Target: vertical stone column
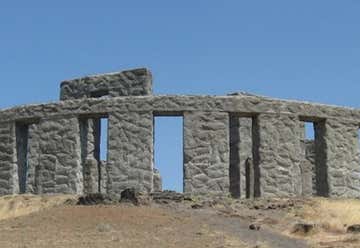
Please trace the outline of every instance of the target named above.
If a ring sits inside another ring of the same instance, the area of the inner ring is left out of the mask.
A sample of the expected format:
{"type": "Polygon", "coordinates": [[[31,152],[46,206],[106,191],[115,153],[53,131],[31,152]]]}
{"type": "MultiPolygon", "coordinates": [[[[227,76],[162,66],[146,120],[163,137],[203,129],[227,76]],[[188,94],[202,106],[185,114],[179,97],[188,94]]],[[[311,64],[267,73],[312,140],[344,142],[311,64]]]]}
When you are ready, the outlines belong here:
{"type": "Polygon", "coordinates": [[[252,118],[244,117],[240,117],[235,115],[231,115],[230,118],[230,183],[230,191],[232,196],[238,198],[246,198],[246,162],[249,158],[251,160],[253,156],[252,153],[252,118]]]}
{"type": "Polygon", "coordinates": [[[82,119],[80,122],[81,154],[83,171],[84,189],[84,193],[98,193],[100,190],[99,186],[100,178],[100,128],[101,123],[100,118],[93,118],[89,119],[82,119]]]}
{"type": "Polygon", "coordinates": [[[13,194],[19,193],[19,186],[16,153],[16,144],[15,127],[15,123],[0,123],[0,195],[13,194]]]}
{"type": "Polygon", "coordinates": [[[108,161],[107,160],[108,180],[108,192],[111,194],[118,194],[123,190],[127,188],[135,188],[141,191],[152,192],[153,184],[153,116],[151,112],[115,112],[109,114],[108,161]]]}
{"type": "Polygon", "coordinates": [[[47,193],[58,193],[83,194],[83,181],[81,165],[80,138],[79,122],[75,116],[62,119],[51,119],[41,120],[37,126],[37,130],[35,134],[30,134],[29,149],[29,172],[35,170],[35,187],[36,193],[42,194],[47,193]],[[35,157],[35,151],[39,155],[35,157]]]}
{"type": "MultiPolygon", "coordinates": [[[[304,121],[299,121],[300,129],[299,137],[301,144],[301,161],[300,165],[302,182],[301,183],[301,196],[311,196],[316,195],[316,183],[315,160],[315,140],[308,140],[306,137],[306,130],[304,121]]],[[[321,126],[321,121],[317,125],[316,122],[313,122],[315,127],[316,125],[321,126]]],[[[317,140],[316,144],[321,144],[321,140],[317,140]]]]}
{"type": "Polygon", "coordinates": [[[257,136],[254,141],[257,152],[254,163],[257,168],[255,175],[255,192],[256,196],[267,197],[285,197],[296,196],[301,193],[301,187],[300,160],[301,148],[299,136],[301,131],[298,118],[297,116],[277,114],[259,114],[256,120],[256,129],[257,136]]]}
{"type": "Polygon", "coordinates": [[[184,192],[195,193],[228,193],[229,191],[229,131],[229,117],[228,113],[216,112],[184,112],[184,192]]]}
{"type": "Polygon", "coordinates": [[[326,152],[325,156],[327,169],[327,178],[322,179],[327,180],[328,186],[328,196],[333,197],[360,197],[360,174],[359,141],[358,133],[359,127],[357,123],[351,123],[345,120],[327,119],[324,125],[325,129],[323,133],[324,137],[324,148],[326,152]]]}
{"type": "Polygon", "coordinates": [[[38,192],[37,190],[37,186],[36,182],[37,178],[37,174],[39,166],[39,162],[40,151],[39,149],[40,145],[40,141],[39,143],[40,138],[38,130],[38,124],[30,124],[29,126],[28,147],[28,160],[27,181],[26,192],[34,194],[38,192]]]}

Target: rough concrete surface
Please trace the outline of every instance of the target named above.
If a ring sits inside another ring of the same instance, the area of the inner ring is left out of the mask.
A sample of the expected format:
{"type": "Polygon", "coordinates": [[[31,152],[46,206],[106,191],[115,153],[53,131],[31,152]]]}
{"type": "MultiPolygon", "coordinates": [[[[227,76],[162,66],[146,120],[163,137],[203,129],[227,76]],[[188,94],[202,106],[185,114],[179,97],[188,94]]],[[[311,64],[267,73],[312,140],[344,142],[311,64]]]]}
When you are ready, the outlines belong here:
{"type": "Polygon", "coordinates": [[[159,190],[159,172],[153,172],[154,115],[184,116],[184,192],[192,194],[212,193],[225,195],[230,194],[235,198],[308,196],[313,195],[336,197],[360,197],[359,136],[360,110],[305,102],[282,100],[242,93],[223,96],[152,96],[152,77],[148,69],[135,69],[117,73],[92,76],[66,81],[61,84],[61,102],[21,106],[0,110],[0,195],[6,195],[26,192],[42,194],[47,193],[59,193],[78,194],[99,192],[117,194],[129,186],[148,192],[159,190]],[[108,118],[108,152],[106,161],[100,161],[99,155],[100,129],[100,118],[108,118]],[[315,123],[315,136],[312,152],[304,148],[304,121],[315,123]]]}

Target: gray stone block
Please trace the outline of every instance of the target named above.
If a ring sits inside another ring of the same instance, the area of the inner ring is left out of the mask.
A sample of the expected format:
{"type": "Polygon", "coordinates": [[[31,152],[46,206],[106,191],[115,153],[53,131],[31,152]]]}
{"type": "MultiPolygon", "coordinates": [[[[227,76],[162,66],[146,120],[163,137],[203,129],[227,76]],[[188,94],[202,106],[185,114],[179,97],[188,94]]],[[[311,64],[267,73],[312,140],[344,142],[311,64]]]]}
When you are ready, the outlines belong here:
{"type": "Polygon", "coordinates": [[[15,131],[15,123],[0,123],[0,195],[14,194],[19,193],[19,186],[17,164],[16,146],[15,131]]]}
{"type": "Polygon", "coordinates": [[[359,139],[358,134],[359,128],[358,123],[352,123],[348,121],[343,121],[332,119],[327,119],[325,123],[325,128],[324,137],[326,149],[327,181],[329,189],[328,195],[331,197],[360,197],[360,168],[359,163],[360,159],[359,154],[359,139]]]}
{"type": "Polygon", "coordinates": [[[131,71],[87,77],[63,82],[61,86],[61,102],[31,105],[0,110],[0,195],[26,192],[31,193],[67,193],[76,194],[100,192],[119,195],[126,187],[148,192],[160,189],[161,176],[153,170],[153,115],[184,116],[184,192],[194,194],[213,193],[226,194],[230,192],[234,197],[284,197],[317,195],[335,197],[359,197],[360,187],[360,164],[358,134],[360,119],[360,110],[295,101],[286,101],[248,94],[237,94],[226,96],[151,96],[151,73],[145,69],[136,69],[131,71]],[[100,161],[100,118],[109,116],[108,161],[100,161]],[[305,141],[304,120],[315,122],[315,140],[311,142],[305,141]]]}
{"type": "Polygon", "coordinates": [[[299,121],[298,117],[293,115],[277,114],[260,114],[256,120],[256,125],[258,137],[256,141],[257,153],[258,154],[254,161],[256,169],[255,176],[259,181],[255,181],[255,192],[256,196],[271,197],[283,197],[296,196],[300,194],[301,190],[298,185],[301,185],[300,158],[301,151],[299,121]]]}
{"type": "Polygon", "coordinates": [[[229,117],[228,113],[215,112],[185,112],[184,117],[184,192],[197,194],[212,193],[218,193],[227,194],[229,191],[229,117]]]}
{"type": "Polygon", "coordinates": [[[153,168],[154,173],[153,176],[153,192],[158,192],[162,191],[162,180],[159,170],[155,168],[153,168]]]}
{"type": "Polygon", "coordinates": [[[109,139],[107,168],[108,172],[108,190],[110,194],[118,194],[127,188],[134,188],[140,191],[144,191],[151,192],[153,188],[153,115],[149,112],[134,112],[124,113],[114,112],[109,114],[109,139]]]}
{"type": "Polygon", "coordinates": [[[104,97],[134,96],[152,95],[152,77],[150,71],[144,68],[140,68],[117,73],[105,74],[85,77],[61,82],[60,99],[63,100],[86,98],[95,97],[93,98],[104,97]]]}

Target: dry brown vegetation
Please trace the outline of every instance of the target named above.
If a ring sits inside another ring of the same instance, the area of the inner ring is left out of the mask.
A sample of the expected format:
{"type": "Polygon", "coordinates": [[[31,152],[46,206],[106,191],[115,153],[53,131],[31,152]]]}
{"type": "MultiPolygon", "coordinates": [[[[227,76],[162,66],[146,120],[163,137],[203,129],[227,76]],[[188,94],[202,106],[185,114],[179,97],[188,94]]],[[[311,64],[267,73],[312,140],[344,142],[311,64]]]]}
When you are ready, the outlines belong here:
{"type": "Polygon", "coordinates": [[[357,234],[351,234],[347,233],[347,227],[357,224],[360,224],[360,200],[354,199],[339,199],[317,198],[313,198],[308,200],[298,208],[291,212],[289,214],[306,223],[311,223],[315,225],[315,231],[307,235],[306,239],[310,240],[314,247],[360,247],[360,236],[357,234]]]}
{"type": "Polygon", "coordinates": [[[0,197],[0,220],[22,216],[42,210],[58,206],[62,205],[66,202],[73,201],[77,198],[74,196],[64,195],[46,196],[22,195],[15,196],[8,196],[0,197]]]}

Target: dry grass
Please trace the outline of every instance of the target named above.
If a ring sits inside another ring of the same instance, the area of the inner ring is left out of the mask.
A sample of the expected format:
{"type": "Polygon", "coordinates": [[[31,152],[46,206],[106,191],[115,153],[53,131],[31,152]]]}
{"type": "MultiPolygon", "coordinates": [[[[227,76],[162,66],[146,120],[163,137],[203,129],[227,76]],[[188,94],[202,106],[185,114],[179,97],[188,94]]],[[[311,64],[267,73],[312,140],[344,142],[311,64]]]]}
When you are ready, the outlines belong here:
{"type": "Polygon", "coordinates": [[[3,220],[16,217],[23,216],[46,209],[64,204],[66,201],[75,199],[75,196],[64,195],[50,196],[45,196],[23,195],[17,195],[13,196],[8,196],[0,197],[0,220],[3,220]]]}
{"type": "Polygon", "coordinates": [[[311,234],[305,238],[309,240],[312,245],[311,247],[360,247],[360,240],[358,235],[348,234],[346,232],[348,226],[356,224],[360,224],[360,200],[352,199],[338,199],[316,198],[311,198],[293,212],[291,214],[301,221],[316,224],[317,228],[316,232],[311,234]],[[342,245],[346,244],[346,246],[342,245]]]}
{"type": "Polygon", "coordinates": [[[336,199],[314,198],[310,203],[303,206],[300,209],[296,214],[302,219],[306,221],[318,224],[322,229],[329,232],[338,233],[344,233],[347,226],[355,224],[360,224],[360,200],[350,199],[336,199]]]}

